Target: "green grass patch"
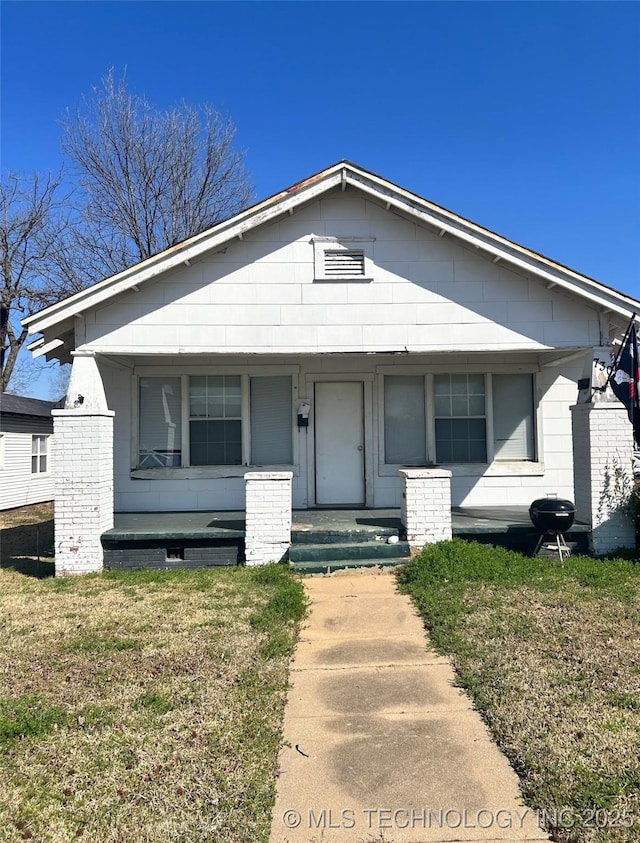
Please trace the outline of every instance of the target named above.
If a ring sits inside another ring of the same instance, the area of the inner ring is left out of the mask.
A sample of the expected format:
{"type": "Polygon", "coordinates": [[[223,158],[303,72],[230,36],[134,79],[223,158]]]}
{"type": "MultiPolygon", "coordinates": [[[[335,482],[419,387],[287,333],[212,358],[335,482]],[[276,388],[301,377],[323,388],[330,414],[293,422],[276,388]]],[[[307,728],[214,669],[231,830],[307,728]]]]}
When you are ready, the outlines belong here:
{"type": "Polygon", "coordinates": [[[173,702],[165,695],[152,690],[148,690],[141,694],[135,702],[133,707],[137,709],[146,709],[158,715],[166,714],[174,708],[173,702]]]}
{"type": "Polygon", "coordinates": [[[50,704],[37,694],[23,694],[18,697],[0,699],[0,745],[18,739],[40,737],[68,723],[68,716],[60,706],[50,704]]]}
{"type": "Polygon", "coordinates": [[[527,557],[504,549],[458,540],[429,546],[398,572],[399,586],[413,597],[436,649],[452,658],[460,685],[467,690],[518,774],[528,804],[552,817],[565,807],[578,812],[607,811],[610,821],[602,828],[548,826],[554,840],[566,843],[617,842],[631,843],[640,839],[640,598],[640,567],[634,559],[598,559],[576,556],[563,561],[527,557]],[[630,815],[635,820],[632,829],[627,827],[630,815]]]}
{"type": "Polygon", "coordinates": [[[275,564],[253,569],[256,583],[269,589],[270,595],[267,601],[263,603],[250,614],[248,620],[254,630],[264,633],[266,637],[260,649],[266,659],[277,659],[291,655],[295,641],[290,633],[306,614],[307,601],[303,590],[299,582],[293,579],[285,566],[275,564]]]}
{"type": "Polygon", "coordinates": [[[60,648],[62,652],[71,653],[80,653],[84,652],[98,654],[136,650],[142,649],[143,645],[141,641],[133,638],[103,635],[98,632],[90,632],[75,637],[60,648]]]}

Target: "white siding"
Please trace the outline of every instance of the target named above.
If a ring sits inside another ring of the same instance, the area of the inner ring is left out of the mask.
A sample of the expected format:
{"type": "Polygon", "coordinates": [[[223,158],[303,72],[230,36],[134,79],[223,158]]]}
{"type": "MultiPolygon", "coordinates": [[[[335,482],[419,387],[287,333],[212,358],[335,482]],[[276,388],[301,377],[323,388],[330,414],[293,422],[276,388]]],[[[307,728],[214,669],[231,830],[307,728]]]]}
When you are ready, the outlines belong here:
{"type": "MultiPolygon", "coordinates": [[[[384,373],[413,374],[449,372],[452,367],[481,366],[473,371],[536,372],[539,460],[535,463],[452,466],[452,505],[525,505],[550,491],[571,498],[573,494],[570,405],[575,402],[582,360],[563,368],[540,368],[541,353],[551,349],[589,349],[601,343],[598,312],[581,298],[496,262],[452,237],[405,219],[350,189],[312,202],[279,221],[254,230],[224,248],[163,275],[86,314],[86,346],[101,353],[118,355],[118,369],[102,366],[109,406],[115,411],[115,495],[117,511],[244,509],[245,486],[242,471],[194,472],[153,477],[131,475],[135,430],[135,376],[214,374],[224,365],[239,374],[277,375],[276,366],[293,366],[294,401],[312,396],[316,376],[339,377],[348,373],[366,380],[372,400],[366,410],[368,437],[366,445],[368,504],[377,507],[400,506],[400,482],[395,469],[383,465],[381,384],[384,373]],[[313,237],[366,238],[372,255],[373,281],[315,282],[313,237]]],[[[313,428],[294,429],[293,502],[300,509],[312,504],[313,428]]]]}
{"type": "MultiPolygon", "coordinates": [[[[53,500],[54,494],[52,444],[53,436],[48,438],[48,471],[43,474],[31,474],[32,433],[1,432],[2,441],[2,461],[0,465],[0,510],[3,510],[53,500]]],[[[39,430],[33,432],[42,435],[39,430]]]]}
{"type": "MultiPolygon", "coordinates": [[[[245,482],[242,476],[212,477],[166,477],[162,479],[138,479],[131,476],[134,372],[150,373],[149,366],[161,366],[162,374],[169,376],[190,372],[215,371],[216,366],[238,367],[238,371],[270,373],[274,366],[290,365],[296,367],[294,401],[311,396],[314,377],[348,375],[368,377],[372,384],[373,402],[369,408],[372,436],[366,445],[371,467],[372,507],[400,507],[400,478],[394,471],[382,465],[381,407],[376,398],[382,374],[397,366],[399,373],[449,370],[453,360],[457,366],[474,365],[485,371],[531,370],[533,356],[520,353],[509,357],[489,355],[447,357],[448,363],[443,365],[440,358],[428,355],[412,357],[409,367],[407,356],[385,356],[263,357],[191,358],[190,362],[176,358],[141,358],[130,373],[104,366],[102,371],[109,407],[115,411],[115,511],[244,510],[245,482]]],[[[452,505],[457,506],[495,506],[528,505],[536,498],[555,491],[560,497],[573,498],[571,422],[570,407],[577,398],[576,379],[581,376],[583,363],[578,360],[563,367],[543,368],[536,372],[539,438],[541,444],[540,463],[519,465],[495,463],[489,466],[445,466],[452,469],[452,505]]],[[[312,428],[294,429],[295,461],[292,491],[294,508],[306,508],[309,504],[308,461],[312,428]]]]}
{"type": "Polygon", "coordinates": [[[410,222],[349,190],[317,201],[284,219],[231,242],[223,252],[208,255],[146,284],[111,303],[86,314],[86,343],[102,350],[148,352],[273,353],[277,354],[384,351],[495,351],[599,345],[598,313],[581,300],[534,278],[523,277],[453,238],[410,222]],[[372,237],[373,282],[314,282],[313,236],[372,237]]]}

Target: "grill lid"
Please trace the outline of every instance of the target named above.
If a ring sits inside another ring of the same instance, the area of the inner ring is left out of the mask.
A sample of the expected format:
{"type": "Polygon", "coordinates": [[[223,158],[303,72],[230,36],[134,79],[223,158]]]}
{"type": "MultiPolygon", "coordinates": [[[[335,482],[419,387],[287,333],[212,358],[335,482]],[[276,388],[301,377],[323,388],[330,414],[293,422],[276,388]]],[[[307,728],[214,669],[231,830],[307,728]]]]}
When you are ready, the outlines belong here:
{"type": "Polygon", "coordinates": [[[547,497],[534,500],[530,506],[529,511],[530,518],[537,529],[542,531],[565,532],[572,526],[575,518],[576,507],[572,502],[566,499],[551,498],[547,497]]]}

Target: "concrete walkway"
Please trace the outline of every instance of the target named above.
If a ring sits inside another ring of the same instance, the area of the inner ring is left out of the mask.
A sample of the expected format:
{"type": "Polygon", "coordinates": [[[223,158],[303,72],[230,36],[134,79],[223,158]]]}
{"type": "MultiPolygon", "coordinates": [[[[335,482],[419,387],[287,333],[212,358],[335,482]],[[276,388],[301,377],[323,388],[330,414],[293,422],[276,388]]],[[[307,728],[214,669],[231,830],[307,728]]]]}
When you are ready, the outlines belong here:
{"type": "Polygon", "coordinates": [[[303,581],[311,600],[311,610],[294,658],[284,726],[285,746],[280,754],[277,797],[272,820],[271,843],[363,843],[369,841],[396,843],[432,843],[436,841],[536,841],[549,839],[538,827],[534,813],[523,807],[519,797],[518,780],[465,695],[453,686],[453,672],[448,660],[427,649],[424,630],[407,597],[397,593],[393,573],[360,573],[307,578],[303,581]]]}

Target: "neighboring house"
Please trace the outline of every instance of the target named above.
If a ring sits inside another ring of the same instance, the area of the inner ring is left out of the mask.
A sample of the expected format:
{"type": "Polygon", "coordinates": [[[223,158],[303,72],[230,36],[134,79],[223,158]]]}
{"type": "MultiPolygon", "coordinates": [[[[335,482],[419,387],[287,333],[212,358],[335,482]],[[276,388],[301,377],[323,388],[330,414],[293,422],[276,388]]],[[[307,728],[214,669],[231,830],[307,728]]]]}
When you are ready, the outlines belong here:
{"type": "Polygon", "coordinates": [[[52,442],[53,426],[52,409],[61,404],[0,392],[0,510],[54,500],[54,481],[52,459],[52,442]]]}
{"type": "Polygon", "coordinates": [[[111,525],[113,511],[242,510],[245,505],[245,474],[256,470],[292,472],[292,507],[401,507],[400,467],[437,465],[450,471],[452,506],[522,506],[545,494],[575,497],[571,407],[578,399],[578,379],[591,375],[593,359],[608,361],[610,348],[639,302],[490,231],[344,160],[206,231],[25,320],[31,332],[42,334],[30,347],[34,354],[74,362],[66,409],[56,414],[56,425],[71,431],[63,463],[77,480],[77,507],[82,505],[82,464],[93,466],[85,481],[98,483],[99,517],[87,530],[94,537],[111,525]]]}

